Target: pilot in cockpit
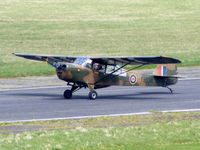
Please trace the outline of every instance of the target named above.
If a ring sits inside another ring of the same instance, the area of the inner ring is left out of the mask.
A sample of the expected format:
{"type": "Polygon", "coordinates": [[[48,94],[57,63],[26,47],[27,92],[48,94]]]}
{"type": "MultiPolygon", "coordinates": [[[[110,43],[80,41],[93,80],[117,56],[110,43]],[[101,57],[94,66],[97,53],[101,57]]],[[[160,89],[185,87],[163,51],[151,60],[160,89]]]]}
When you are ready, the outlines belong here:
{"type": "Polygon", "coordinates": [[[102,65],[98,63],[94,63],[93,65],[93,69],[97,71],[101,72],[105,71],[103,69],[103,66],[102,65]]]}

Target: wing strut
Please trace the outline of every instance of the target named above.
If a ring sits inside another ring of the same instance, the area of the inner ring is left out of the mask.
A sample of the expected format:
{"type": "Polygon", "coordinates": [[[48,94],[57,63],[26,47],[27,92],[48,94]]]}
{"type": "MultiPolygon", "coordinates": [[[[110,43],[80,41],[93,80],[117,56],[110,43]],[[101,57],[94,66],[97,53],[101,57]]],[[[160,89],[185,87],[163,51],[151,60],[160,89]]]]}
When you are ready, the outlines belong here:
{"type": "MultiPolygon", "coordinates": [[[[130,63],[126,63],[126,64],[112,72],[106,76],[100,79],[94,83],[94,85],[98,83],[106,78],[108,78],[108,77],[122,68],[128,65],[130,63]]],[[[147,62],[146,64],[142,64],[140,65],[125,71],[119,74],[122,74],[130,71],[141,67],[148,64],[147,62]]]]}
{"type": "Polygon", "coordinates": [[[129,64],[131,63],[129,62],[119,68],[115,70],[106,76],[100,79],[94,83],[94,85],[98,83],[106,78],[107,78],[111,75],[119,70],[124,67],[128,65],[129,64]]]}

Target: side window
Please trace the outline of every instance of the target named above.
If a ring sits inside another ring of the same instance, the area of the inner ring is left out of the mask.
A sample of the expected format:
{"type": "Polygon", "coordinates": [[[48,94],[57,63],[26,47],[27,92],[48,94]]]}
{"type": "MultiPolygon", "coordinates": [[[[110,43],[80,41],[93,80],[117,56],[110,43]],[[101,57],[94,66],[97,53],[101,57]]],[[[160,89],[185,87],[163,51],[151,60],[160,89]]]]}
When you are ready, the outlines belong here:
{"type": "Polygon", "coordinates": [[[107,65],[106,72],[107,74],[111,73],[115,70],[115,66],[107,65]]]}
{"type": "Polygon", "coordinates": [[[94,63],[93,65],[93,69],[96,71],[100,72],[105,73],[105,65],[103,65],[98,63],[94,63]]]}
{"type": "Polygon", "coordinates": [[[110,65],[107,65],[106,72],[108,74],[112,73],[113,72],[115,73],[113,73],[113,75],[126,76],[127,74],[125,70],[121,68],[121,69],[118,68],[120,68],[118,65],[114,66],[110,65]],[[115,72],[113,71],[115,71],[116,69],[117,71],[115,72]],[[119,69],[119,70],[117,70],[118,69],[119,69]]]}

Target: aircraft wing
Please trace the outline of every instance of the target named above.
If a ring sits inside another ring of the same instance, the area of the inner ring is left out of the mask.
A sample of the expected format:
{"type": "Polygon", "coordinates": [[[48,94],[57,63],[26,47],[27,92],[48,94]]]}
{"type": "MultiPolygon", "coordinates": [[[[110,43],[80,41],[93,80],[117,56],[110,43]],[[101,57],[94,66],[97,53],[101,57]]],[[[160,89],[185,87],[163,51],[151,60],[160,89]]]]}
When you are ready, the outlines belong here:
{"type": "Polygon", "coordinates": [[[115,65],[126,65],[124,64],[133,65],[140,65],[145,64],[143,65],[150,64],[174,64],[181,63],[181,61],[180,60],[168,57],[158,56],[139,56],[135,57],[103,57],[89,58],[93,60],[93,62],[104,64],[115,65]]]}
{"type": "MultiPolygon", "coordinates": [[[[168,57],[158,56],[139,56],[135,57],[86,57],[89,58],[94,62],[103,64],[116,65],[126,65],[124,64],[131,65],[136,65],[159,64],[174,64],[181,63],[181,61],[180,60],[168,57]]],[[[73,63],[77,58],[81,58],[83,57],[67,56],[60,56],[46,55],[28,54],[21,54],[13,53],[14,55],[28,59],[39,61],[43,61],[58,62],[66,62],[73,63]]]]}
{"type": "Polygon", "coordinates": [[[33,60],[40,61],[44,61],[59,62],[66,62],[73,63],[77,57],[69,56],[64,57],[66,56],[61,56],[45,55],[29,54],[23,54],[13,53],[14,55],[28,59],[33,60]]]}

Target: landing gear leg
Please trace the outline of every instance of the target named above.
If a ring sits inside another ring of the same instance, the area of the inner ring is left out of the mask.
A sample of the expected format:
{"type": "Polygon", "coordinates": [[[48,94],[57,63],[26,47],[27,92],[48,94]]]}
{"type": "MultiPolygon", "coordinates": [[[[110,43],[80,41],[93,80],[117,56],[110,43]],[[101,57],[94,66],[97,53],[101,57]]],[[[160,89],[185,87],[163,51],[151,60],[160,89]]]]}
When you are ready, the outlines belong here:
{"type": "Polygon", "coordinates": [[[165,87],[170,90],[171,94],[173,94],[173,90],[169,87],[165,87]]]}
{"type": "Polygon", "coordinates": [[[165,78],[164,86],[162,87],[168,88],[166,89],[170,90],[171,94],[173,94],[173,90],[169,87],[167,85],[167,78],[165,78]]]}
{"type": "Polygon", "coordinates": [[[82,86],[79,86],[73,85],[71,89],[72,90],[65,90],[63,94],[64,98],[67,99],[71,99],[72,97],[72,93],[82,88],[80,87],[82,86]]]}

